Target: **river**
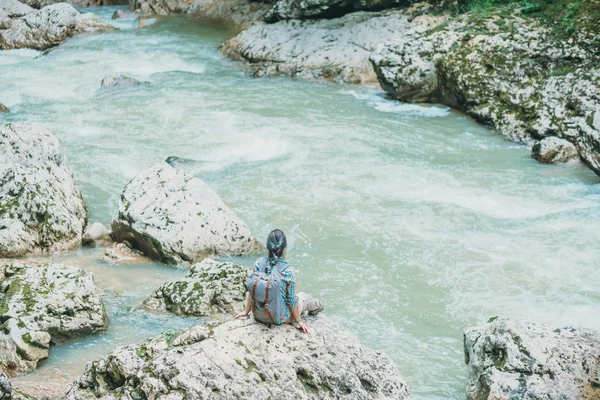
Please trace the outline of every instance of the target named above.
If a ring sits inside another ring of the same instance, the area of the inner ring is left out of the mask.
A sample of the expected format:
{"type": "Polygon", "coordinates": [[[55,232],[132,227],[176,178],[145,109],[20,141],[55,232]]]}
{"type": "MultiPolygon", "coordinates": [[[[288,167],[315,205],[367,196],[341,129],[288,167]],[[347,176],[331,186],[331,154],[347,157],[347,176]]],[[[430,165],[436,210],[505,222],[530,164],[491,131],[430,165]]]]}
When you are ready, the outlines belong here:
{"type": "MultiPolygon", "coordinates": [[[[170,16],[144,29],[134,29],[133,19],[112,21],[121,31],[76,37],[44,55],[33,50],[0,51],[0,101],[12,109],[3,120],[37,122],[50,129],[61,140],[69,164],[89,206],[90,220],[109,225],[124,185],[146,166],[172,155],[197,160],[187,170],[209,183],[262,240],[276,226],[287,232],[290,243],[287,260],[296,267],[300,289],[326,300],[326,314],[354,332],[365,346],[388,353],[407,380],[415,399],[462,399],[466,374],[462,345],[462,330],[498,315],[527,319],[557,326],[572,324],[600,329],[600,179],[582,165],[545,166],[530,158],[528,147],[509,142],[461,114],[445,108],[403,104],[388,100],[379,89],[300,81],[281,77],[252,78],[237,64],[224,58],[217,49],[233,32],[205,22],[170,16]],[[99,90],[103,76],[120,73],[151,83],[131,88],[99,90]]],[[[113,266],[96,261],[101,249],[83,249],[55,257],[61,262],[94,271],[97,284],[104,290],[111,325],[106,333],[54,347],[38,370],[18,379],[22,382],[77,378],[89,360],[120,346],[172,329],[198,323],[200,319],[153,315],[138,308],[144,298],[165,281],[184,275],[186,271],[161,265],[113,266]]],[[[108,20],[116,7],[89,9],[108,20]]],[[[239,260],[249,266],[251,258],[239,260]]]]}

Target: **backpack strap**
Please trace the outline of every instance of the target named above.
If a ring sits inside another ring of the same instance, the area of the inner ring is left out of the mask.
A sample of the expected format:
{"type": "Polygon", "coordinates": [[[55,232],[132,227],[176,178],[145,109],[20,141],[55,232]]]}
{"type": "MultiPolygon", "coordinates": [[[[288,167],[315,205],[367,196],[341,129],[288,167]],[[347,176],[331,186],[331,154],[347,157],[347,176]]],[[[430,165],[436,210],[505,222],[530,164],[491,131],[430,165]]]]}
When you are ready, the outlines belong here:
{"type": "Polygon", "coordinates": [[[271,279],[270,277],[267,282],[265,294],[265,314],[269,317],[273,324],[275,321],[272,315],[269,311],[268,309],[269,301],[269,291],[271,279]]]}

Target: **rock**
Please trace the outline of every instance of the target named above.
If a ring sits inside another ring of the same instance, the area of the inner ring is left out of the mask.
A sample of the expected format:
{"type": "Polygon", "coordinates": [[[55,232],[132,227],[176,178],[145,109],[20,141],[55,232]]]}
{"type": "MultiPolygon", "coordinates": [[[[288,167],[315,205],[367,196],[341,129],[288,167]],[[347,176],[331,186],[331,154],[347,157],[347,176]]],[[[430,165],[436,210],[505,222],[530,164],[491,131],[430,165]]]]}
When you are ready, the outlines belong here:
{"type": "Polygon", "coordinates": [[[165,163],[158,163],[146,169],[136,176],[125,188],[121,196],[118,215],[112,222],[113,235],[118,242],[128,241],[135,248],[140,250],[149,258],[170,264],[186,262],[192,263],[210,256],[231,256],[252,254],[260,250],[261,246],[243,222],[222,201],[216,193],[201,180],[173,168],[165,163]]]}
{"type": "Polygon", "coordinates": [[[116,76],[106,76],[101,82],[101,88],[105,88],[126,87],[135,86],[145,84],[149,84],[149,82],[142,82],[134,78],[129,77],[122,75],[116,76]]]}
{"type": "Polygon", "coordinates": [[[21,0],[22,2],[27,4],[34,8],[40,9],[45,7],[51,5],[58,3],[67,3],[74,6],[79,7],[104,6],[121,5],[129,5],[128,0],[62,0],[21,0]]]}
{"type": "Polygon", "coordinates": [[[571,143],[566,140],[555,137],[549,137],[537,142],[532,149],[532,157],[541,163],[549,164],[560,163],[564,163],[574,159],[578,158],[577,148],[571,143]]]}
{"type": "Polygon", "coordinates": [[[66,39],[84,32],[93,32],[115,30],[112,26],[90,13],[81,14],[71,5],[64,3],[59,3],[45,7],[14,20],[9,28],[0,32],[0,48],[4,49],[29,48],[44,50],[60,44],[66,39]]]}
{"type": "Polygon", "coordinates": [[[136,23],[136,27],[138,28],[142,28],[155,24],[159,20],[156,18],[145,16],[137,18],[136,23]]]}
{"type": "Polygon", "coordinates": [[[34,9],[23,3],[16,0],[3,0],[0,4],[0,30],[4,29],[8,29],[12,24],[13,20],[24,16],[34,11],[34,9]]]}
{"type": "Polygon", "coordinates": [[[24,394],[13,388],[8,378],[4,372],[0,369],[0,400],[30,400],[33,398],[24,394]]]}
{"type": "Polygon", "coordinates": [[[67,168],[58,139],[48,131],[36,125],[24,123],[12,123],[0,126],[0,157],[3,161],[0,165],[0,257],[20,257],[29,253],[50,252],[73,249],[81,246],[82,234],[87,221],[87,210],[80,192],[75,186],[71,172],[67,168]]]}
{"type": "Polygon", "coordinates": [[[221,51],[232,59],[245,62],[255,76],[270,74],[280,74],[309,79],[322,79],[339,82],[352,83],[376,83],[376,77],[369,61],[369,56],[381,39],[383,32],[392,35],[406,30],[409,23],[409,17],[406,13],[396,11],[381,13],[356,12],[333,20],[303,21],[283,21],[273,24],[258,22],[225,43],[221,47],[221,51]]]}
{"type": "Polygon", "coordinates": [[[45,264],[35,265],[9,261],[2,261],[3,274],[0,289],[0,320],[3,321],[0,332],[0,368],[10,375],[27,372],[35,368],[38,361],[48,357],[50,345],[99,331],[106,330],[108,321],[98,288],[94,284],[92,273],[60,264],[45,264]]]}
{"type": "Polygon", "coordinates": [[[98,245],[105,246],[113,242],[109,232],[103,224],[97,222],[90,225],[86,230],[82,237],[82,245],[98,245]]]}
{"type": "Polygon", "coordinates": [[[254,22],[262,19],[271,6],[263,2],[243,0],[131,0],[130,8],[135,11],[147,15],[156,15],[187,14],[191,16],[213,21],[218,23],[232,26],[241,30],[249,26],[254,22]]]}
{"type": "Polygon", "coordinates": [[[113,20],[118,19],[131,18],[135,15],[131,12],[126,10],[118,9],[113,14],[111,18],[113,20]]]}
{"type": "Polygon", "coordinates": [[[246,281],[250,271],[243,266],[227,262],[220,262],[209,259],[205,259],[200,263],[193,265],[188,277],[166,283],[143,303],[148,309],[167,310],[176,314],[208,317],[218,313],[225,313],[234,314],[244,310],[246,297],[246,281]]]}
{"type": "Polygon", "coordinates": [[[113,246],[105,250],[104,254],[99,260],[110,264],[134,264],[145,263],[149,261],[147,258],[145,258],[142,252],[134,249],[132,249],[123,243],[113,243],[113,246]]]}
{"type": "Polygon", "coordinates": [[[582,328],[570,328],[550,329],[543,325],[531,322],[497,318],[480,327],[467,329],[464,335],[465,359],[469,369],[467,392],[468,399],[566,399],[600,399],[600,333],[582,328]]]}
{"type": "Polygon", "coordinates": [[[0,113],[9,113],[10,111],[10,109],[4,105],[0,103],[0,113]]]}
{"type": "Polygon", "coordinates": [[[269,327],[249,319],[231,321],[209,326],[200,325],[174,333],[167,333],[145,342],[120,348],[113,353],[88,363],[82,376],[70,386],[65,400],[126,398],[197,399],[219,398],[226,399],[382,399],[406,399],[409,394],[406,384],[393,362],[384,354],[364,348],[353,335],[323,316],[307,318],[312,331],[311,335],[300,334],[296,328],[289,325],[269,327]]]}

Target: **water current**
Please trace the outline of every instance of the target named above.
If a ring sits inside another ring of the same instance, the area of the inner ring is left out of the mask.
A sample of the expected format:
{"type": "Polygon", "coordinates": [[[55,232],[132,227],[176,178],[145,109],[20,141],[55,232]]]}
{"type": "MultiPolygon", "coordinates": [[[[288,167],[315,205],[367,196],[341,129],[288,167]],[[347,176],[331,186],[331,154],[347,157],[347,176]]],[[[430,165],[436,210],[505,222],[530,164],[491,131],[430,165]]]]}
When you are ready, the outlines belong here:
{"type": "MultiPolygon", "coordinates": [[[[46,54],[30,50],[0,51],[0,100],[12,110],[3,120],[41,123],[60,138],[69,164],[90,208],[90,222],[110,223],[124,185],[143,168],[172,155],[196,160],[189,171],[209,183],[261,239],[275,226],[285,230],[291,243],[287,259],[297,270],[299,288],[327,301],[326,314],[354,332],[365,346],[388,353],[408,381],[415,399],[462,399],[466,374],[462,346],[463,328],[480,324],[497,315],[533,320],[556,326],[575,324],[600,329],[600,179],[580,164],[545,166],[530,159],[528,147],[510,142],[449,108],[401,104],[385,98],[380,89],[298,81],[282,77],[253,79],[237,64],[224,58],[216,48],[234,32],[205,22],[172,16],[143,29],[135,29],[133,19],[113,21],[120,31],[74,38],[46,54]],[[124,74],[151,83],[143,86],[100,91],[101,78],[110,74],[124,74]]],[[[54,347],[48,360],[20,381],[49,381],[57,377],[73,380],[94,357],[167,330],[198,323],[200,319],[154,315],[139,309],[142,300],[165,281],[184,275],[186,271],[157,264],[118,266],[97,262],[101,249],[83,249],[56,257],[59,261],[93,271],[98,285],[103,289],[111,323],[108,332],[54,347]]],[[[89,9],[108,20],[116,7],[89,9]]]]}

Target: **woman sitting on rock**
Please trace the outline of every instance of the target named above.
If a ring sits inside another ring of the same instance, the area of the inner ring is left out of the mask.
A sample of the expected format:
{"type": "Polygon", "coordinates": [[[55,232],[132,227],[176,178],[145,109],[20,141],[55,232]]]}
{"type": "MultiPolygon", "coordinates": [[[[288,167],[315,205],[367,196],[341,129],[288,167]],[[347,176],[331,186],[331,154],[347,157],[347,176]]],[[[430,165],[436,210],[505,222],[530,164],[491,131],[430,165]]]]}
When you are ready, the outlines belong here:
{"type": "Polygon", "coordinates": [[[316,315],[324,309],[324,303],[302,292],[296,294],[295,287],[294,269],[283,259],[287,243],[286,235],[277,228],[268,235],[267,242],[268,256],[259,258],[255,263],[252,275],[248,278],[247,285],[248,292],[246,308],[244,312],[238,313],[235,318],[247,317],[252,311],[256,320],[261,322],[279,325],[283,323],[296,324],[301,331],[308,334],[311,330],[301,319],[301,314],[307,310],[309,315],[316,315]]]}

